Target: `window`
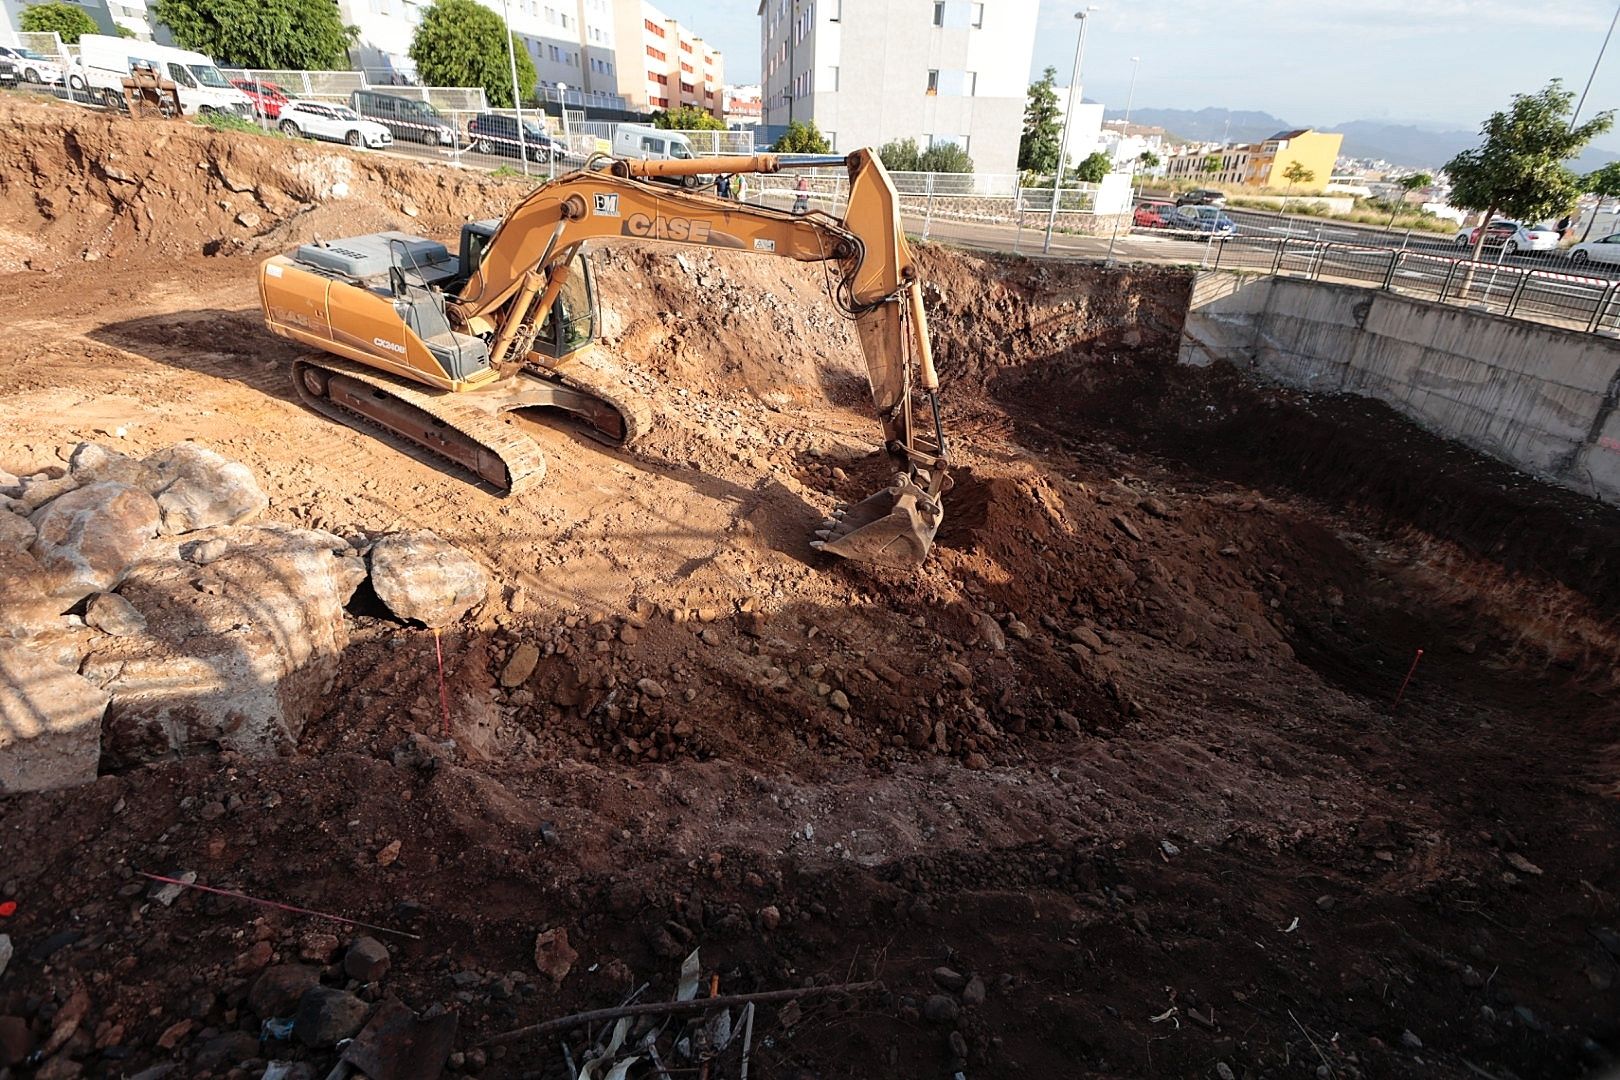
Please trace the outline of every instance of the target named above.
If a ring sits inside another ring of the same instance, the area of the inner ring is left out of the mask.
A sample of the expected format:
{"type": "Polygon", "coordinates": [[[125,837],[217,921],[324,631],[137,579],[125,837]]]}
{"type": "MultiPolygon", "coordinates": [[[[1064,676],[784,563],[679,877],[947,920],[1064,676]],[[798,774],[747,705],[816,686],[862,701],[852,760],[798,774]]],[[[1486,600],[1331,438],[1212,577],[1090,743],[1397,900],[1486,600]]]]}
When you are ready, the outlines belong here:
{"type": "Polygon", "coordinates": [[[685,52],[690,53],[693,51],[692,45],[686,41],[680,41],[680,49],[685,52]]]}
{"type": "Polygon", "coordinates": [[[647,55],[658,61],[663,61],[667,60],[667,56],[664,52],[649,45],[646,48],[647,55]]]}
{"type": "Polygon", "coordinates": [[[937,27],[943,27],[945,24],[945,11],[946,3],[937,1],[934,5],[933,21],[933,25],[937,27]]]}
{"type": "Polygon", "coordinates": [[[939,86],[939,70],[929,70],[927,78],[927,95],[937,95],[939,86]]]}
{"type": "Polygon", "coordinates": [[[185,67],[176,63],[168,63],[169,76],[177,85],[190,88],[195,88],[197,84],[185,67]]]}
{"type": "Polygon", "coordinates": [[[984,11],[985,5],[982,3],[974,3],[972,6],[972,19],[971,24],[973,28],[983,28],[984,11]]]}
{"type": "Polygon", "coordinates": [[[680,62],[680,70],[688,74],[693,74],[694,70],[692,66],[684,61],[680,62]]]}

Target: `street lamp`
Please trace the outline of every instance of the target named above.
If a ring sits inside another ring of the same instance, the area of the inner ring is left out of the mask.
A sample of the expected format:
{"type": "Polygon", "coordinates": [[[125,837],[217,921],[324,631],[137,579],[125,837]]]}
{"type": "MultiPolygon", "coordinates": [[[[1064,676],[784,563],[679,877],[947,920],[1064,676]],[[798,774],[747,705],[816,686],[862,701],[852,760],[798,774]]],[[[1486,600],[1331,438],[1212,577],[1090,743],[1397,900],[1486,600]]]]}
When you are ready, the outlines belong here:
{"type": "Polygon", "coordinates": [[[1573,131],[1578,117],[1596,74],[1604,54],[1615,29],[1616,23],[1620,21],[1620,6],[1618,6],[1596,58],[1591,72],[1570,119],[1568,131],[1573,131]]]}
{"type": "Polygon", "coordinates": [[[1099,10],[1098,5],[1089,5],[1083,10],[1075,13],[1075,18],[1080,22],[1077,47],[1055,174],[1050,211],[1043,246],[1043,254],[1050,254],[1052,238],[1059,201],[1069,134],[1074,118],[1076,92],[1079,88],[1085,43],[1087,18],[1090,13],[1099,10]]]}
{"type": "Polygon", "coordinates": [[[502,0],[503,8],[503,18],[507,39],[512,89],[516,119],[517,137],[520,160],[524,174],[528,176],[528,158],[526,147],[517,70],[515,60],[515,38],[510,25],[509,7],[507,0],[502,0]]]}
{"type": "Polygon", "coordinates": [[[1124,114],[1124,127],[1121,137],[1128,136],[1129,121],[1134,94],[1134,88],[1140,61],[1140,56],[1134,56],[1130,58],[1133,65],[1132,74],[1129,86],[1126,108],[1124,114]]]}

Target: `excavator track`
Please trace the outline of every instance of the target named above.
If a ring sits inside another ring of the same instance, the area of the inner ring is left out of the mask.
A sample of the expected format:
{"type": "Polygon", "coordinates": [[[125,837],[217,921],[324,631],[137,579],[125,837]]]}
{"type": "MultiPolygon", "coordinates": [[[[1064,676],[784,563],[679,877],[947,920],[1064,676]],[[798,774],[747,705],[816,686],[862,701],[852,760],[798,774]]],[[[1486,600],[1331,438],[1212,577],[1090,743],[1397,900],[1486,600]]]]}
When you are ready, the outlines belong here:
{"type": "Polygon", "coordinates": [[[312,410],[348,426],[358,428],[415,457],[427,453],[474,476],[501,495],[517,495],[543,481],[547,469],[544,454],[531,439],[475,398],[479,395],[433,391],[389,376],[371,368],[325,354],[304,356],[293,365],[294,386],[302,402],[312,410]]]}
{"type": "Polygon", "coordinates": [[[579,429],[592,438],[607,445],[628,449],[633,447],[638,438],[651,429],[653,416],[650,402],[642,396],[626,389],[623,376],[600,349],[592,349],[582,354],[575,354],[563,368],[547,370],[543,375],[526,373],[522,378],[555,384],[586,394],[610,406],[618,415],[623,434],[616,434],[589,424],[579,424],[579,429]]]}

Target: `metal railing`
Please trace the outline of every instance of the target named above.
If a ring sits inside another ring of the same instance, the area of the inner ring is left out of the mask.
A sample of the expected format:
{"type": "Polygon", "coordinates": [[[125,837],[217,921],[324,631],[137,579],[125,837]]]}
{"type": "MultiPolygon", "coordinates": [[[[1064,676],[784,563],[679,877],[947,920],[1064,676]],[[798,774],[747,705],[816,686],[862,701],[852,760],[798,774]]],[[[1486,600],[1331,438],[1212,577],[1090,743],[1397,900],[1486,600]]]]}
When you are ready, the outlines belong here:
{"type": "Polygon", "coordinates": [[[1585,270],[1525,268],[1498,261],[1479,261],[1428,252],[1307,240],[1224,237],[1211,240],[1202,264],[1211,269],[1254,270],[1269,276],[1292,277],[1361,285],[1407,296],[1466,307],[1473,310],[1592,332],[1620,332],[1620,282],[1585,270]]]}
{"type": "Polygon", "coordinates": [[[400,98],[423,101],[442,111],[482,111],[488,106],[485,91],[480,87],[440,87],[378,83],[372,82],[364,71],[314,71],[231,68],[221,67],[220,71],[229,79],[247,79],[275,84],[291,97],[347,102],[355,90],[373,90],[400,98]]]}

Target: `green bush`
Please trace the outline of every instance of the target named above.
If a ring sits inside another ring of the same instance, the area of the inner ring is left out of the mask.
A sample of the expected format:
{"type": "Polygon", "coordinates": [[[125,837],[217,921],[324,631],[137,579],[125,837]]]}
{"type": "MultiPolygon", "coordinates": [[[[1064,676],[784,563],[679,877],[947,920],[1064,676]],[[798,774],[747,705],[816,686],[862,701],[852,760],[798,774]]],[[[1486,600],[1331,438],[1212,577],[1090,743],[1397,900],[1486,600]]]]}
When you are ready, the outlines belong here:
{"type": "Polygon", "coordinates": [[[56,33],[65,44],[76,44],[82,35],[99,33],[97,25],[89,15],[77,6],[56,0],[50,2],[31,4],[24,8],[19,18],[19,28],[25,33],[56,33]]]}

